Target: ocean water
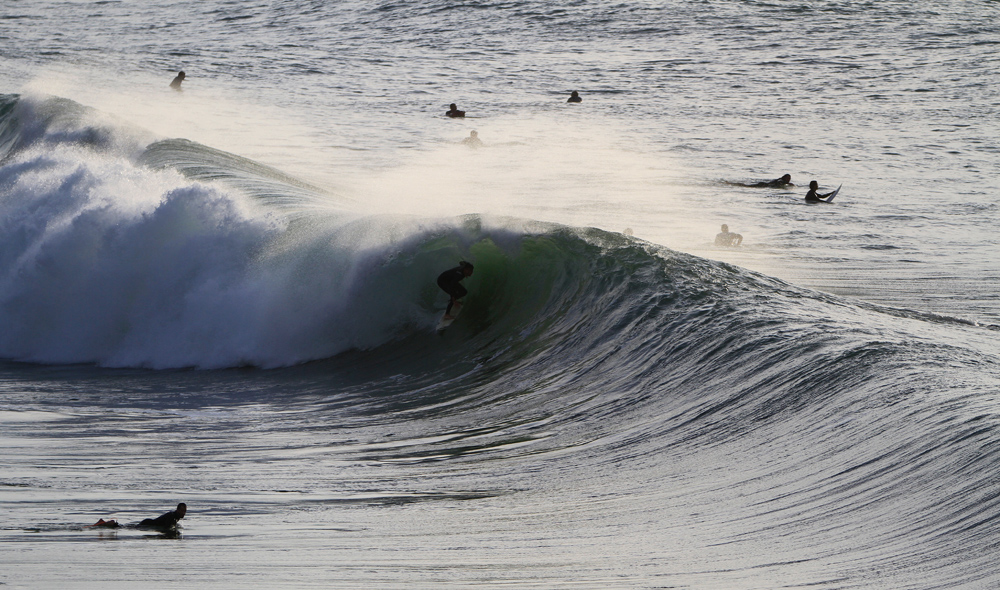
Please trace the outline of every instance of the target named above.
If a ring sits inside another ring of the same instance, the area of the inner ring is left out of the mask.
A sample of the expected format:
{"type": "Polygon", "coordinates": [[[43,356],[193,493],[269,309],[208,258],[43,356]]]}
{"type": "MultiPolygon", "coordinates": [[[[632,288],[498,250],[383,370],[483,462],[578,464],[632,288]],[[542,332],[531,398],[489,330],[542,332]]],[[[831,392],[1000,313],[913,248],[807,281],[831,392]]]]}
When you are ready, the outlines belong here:
{"type": "Polygon", "coordinates": [[[174,0],[150,3],[39,1],[0,4],[0,585],[12,588],[393,588],[988,589],[1000,584],[994,557],[1000,541],[1000,233],[1000,4],[986,1],[788,1],[363,2],[174,0]],[[476,264],[463,314],[444,334],[434,329],[447,301],[434,278],[464,258],[476,264]],[[130,525],[180,503],[189,505],[178,534],[87,528],[101,517],[130,525]],[[807,205],[802,198],[810,179],[839,194],[833,204],[807,205]],[[740,248],[714,247],[721,223],[744,236],[740,248]],[[786,173],[797,186],[774,190],[746,186],[786,173]],[[451,102],[468,112],[465,120],[444,117],[451,102]],[[188,75],[179,93],[167,86],[180,69],[188,75]],[[474,130],[484,142],[478,149],[461,143],[474,130]]]}

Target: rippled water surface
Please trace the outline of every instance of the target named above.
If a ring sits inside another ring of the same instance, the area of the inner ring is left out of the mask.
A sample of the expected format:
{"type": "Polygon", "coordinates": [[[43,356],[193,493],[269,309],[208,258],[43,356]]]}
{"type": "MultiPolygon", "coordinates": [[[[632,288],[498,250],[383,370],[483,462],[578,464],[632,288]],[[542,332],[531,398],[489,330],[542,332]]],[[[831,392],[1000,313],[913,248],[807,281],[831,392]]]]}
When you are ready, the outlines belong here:
{"type": "Polygon", "coordinates": [[[334,588],[989,588],[996,585],[1000,323],[998,249],[1000,6],[993,2],[757,2],[238,2],[182,0],[156,3],[40,1],[0,5],[0,503],[0,584],[13,588],[204,587],[334,588]],[[463,315],[442,335],[433,329],[447,301],[433,279],[462,258],[476,263],[463,315]],[[186,502],[189,508],[178,535],[163,535],[127,526],[186,502]],[[802,198],[811,179],[840,192],[833,204],[807,205],[802,198]],[[723,222],[744,237],[739,248],[716,248],[712,240],[723,222]],[[772,190],[745,186],[786,173],[797,186],[772,190]],[[181,93],[166,86],[179,69],[188,74],[181,93]],[[99,518],[117,518],[122,529],[90,529],[99,518]],[[465,120],[444,117],[450,102],[467,111],[465,120]],[[477,150],[460,143],[473,130],[484,142],[477,150]]]}

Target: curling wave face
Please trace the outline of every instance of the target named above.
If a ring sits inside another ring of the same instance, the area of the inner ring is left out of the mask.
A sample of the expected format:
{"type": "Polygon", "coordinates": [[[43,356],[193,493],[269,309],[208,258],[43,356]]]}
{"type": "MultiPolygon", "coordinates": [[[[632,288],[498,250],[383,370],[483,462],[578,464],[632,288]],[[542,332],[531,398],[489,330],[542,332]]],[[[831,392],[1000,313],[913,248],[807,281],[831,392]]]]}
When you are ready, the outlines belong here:
{"type": "MultiPolygon", "coordinates": [[[[772,278],[604,231],[472,215],[451,220],[359,215],[329,201],[320,190],[249,160],[183,140],[158,140],[103,120],[67,100],[3,97],[0,105],[0,358],[41,363],[89,363],[120,367],[281,367],[330,358],[325,362],[244,377],[226,371],[193,377],[199,395],[229,381],[239,408],[255,395],[275,408],[265,426],[240,420],[224,463],[244,469],[247,432],[279,438],[260,465],[278,465],[273,453],[286,451],[286,429],[310,452],[342,453],[379,468],[380,485],[390,489],[428,480],[428,498],[461,477],[467,497],[489,497],[524,488],[559,510],[576,509],[590,540],[628,522],[629,539],[653,535],[662,546],[684,529],[697,530],[717,572],[738,571],[756,551],[764,563],[794,569],[816,558],[808,544],[829,549],[835,570],[853,570],[863,580],[871,563],[895,558],[918,577],[937,569],[936,579],[970,583],[993,575],[991,555],[977,550],[984,534],[994,538],[1000,503],[989,491],[1000,457],[994,442],[998,426],[990,405],[1000,379],[995,330],[944,317],[872,306],[802,289],[772,278]],[[435,276],[464,257],[476,265],[462,318],[441,336],[433,328],[448,298],[435,286],[435,276]],[[345,425],[332,451],[329,424],[345,425]],[[443,459],[467,462],[463,472],[443,459]],[[387,425],[401,436],[385,439],[387,425]]],[[[272,472],[273,486],[314,485],[314,471],[296,466],[272,472]]],[[[679,563],[702,564],[706,558],[679,546],[670,556],[679,563]]],[[[175,428],[198,430],[198,421],[180,419],[175,428]]],[[[538,516],[534,501],[526,503],[532,524],[538,516]]],[[[149,376],[177,384],[177,374],[149,376]]]]}
{"type": "MultiPolygon", "coordinates": [[[[4,98],[0,128],[5,154],[0,172],[0,233],[0,320],[6,328],[0,336],[0,357],[44,363],[96,363],[108,366],[174,367],[279,366],[328,356],[349,348],[373,346],[391,337],[397,326],[425,318],[404,271],[392,267],[390,241],[377,224],[336,212],[298,219],[260,193],[273,190],[285,179],[264,166],[233,166],[215,151],[189,144],[170,150],[170,143],[144,141],[133,131],[95,120],[95,114],[65,100],[4,98]],[[164,154],[174,154],[184,151],[187,165],[163,166],[164,154]]],[[[285,193],[303,199],[304,184],[288,184],[285,193]]]]}

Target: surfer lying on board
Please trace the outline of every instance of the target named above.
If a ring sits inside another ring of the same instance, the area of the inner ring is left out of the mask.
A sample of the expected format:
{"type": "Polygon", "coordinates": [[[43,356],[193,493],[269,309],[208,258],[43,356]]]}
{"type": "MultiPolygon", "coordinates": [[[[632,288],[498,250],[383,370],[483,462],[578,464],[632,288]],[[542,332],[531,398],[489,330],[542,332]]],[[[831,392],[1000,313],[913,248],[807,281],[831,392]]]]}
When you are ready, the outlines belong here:
{"type": "Polygon", "coordinates": [[[727,184],[737,186],[742,186],[750,188],[784,188],[796,186],[791,181],[791,174],[785,174],[779,178],[772,180],[762,180],[754,182],[730,181],[723,181],[727,184]]]}
{"type": "Polygon", "coordinates": [[[729,247],[738,246],[742,243],[743,236],[740,234],[729,232],[728,225],[722,223],[721,228],[721,232],[715,237],[715,246],[729,247]]]}
{"type": "Polygon", "coordinates": [[[465,261],[461,261],[457,267],[448,270],[440,274],[437,280],[438,286],[452,297],[445,312],[445,319],[451,319],[450,313],[454,304],[460,299],[466,295],[468,291],[459,283],[465,278],[473,274],[473,265],[465,261]]]}
{"type": "Polygon", "coordinates": [[[805,200],[807,203],[828,202],[823,200],[836,192],[836,191],[820,195],[817,193],[818,187],[818,182],[814,180],[810,181],[809,188],[810,189],[805,196],[805,200]]]}
{"type": "Polygon", "coordinates": [[[795,185],[791,183],[791,174],[785,174],[779,178],[769,181],[762,181],[751,186],[761,188],[781,188],[795,186],[795,185]]]}
{"type": "Polygon", "coordinates": [[[163,531],[167,531],[175,528],[178,521],[184,517],[186,513],[186,503],[179,503],[174,511],[168,512],[154,519],[143,519],[137,526],[140,528],[149,528],[163,531]]]}
{"type": "MultiPolygon", "coordinates": [[[[168,531],[175,528],[178,520],[184,518],[186,511],[186,503],[179,503],[176,510],[164,514],[154,519],[147,518],[140,522],[136,527],[141,528],[149,528],[164,531],[168,531]]],[[[122,526],[115,520],[106,520],[102,518],[88,527],[95,528],[121,528],[122,526]]]]}

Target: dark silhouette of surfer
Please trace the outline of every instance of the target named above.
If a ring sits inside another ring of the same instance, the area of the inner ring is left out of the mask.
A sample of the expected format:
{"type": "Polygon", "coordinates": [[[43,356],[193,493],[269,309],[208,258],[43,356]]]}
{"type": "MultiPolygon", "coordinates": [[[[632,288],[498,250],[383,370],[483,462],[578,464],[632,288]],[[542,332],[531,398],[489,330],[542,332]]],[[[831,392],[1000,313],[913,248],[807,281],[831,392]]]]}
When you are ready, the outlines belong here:
{"type": "Polygon", "coordinates": [[[182,91],[181,85],[186,77],[185,71],[180,71],[177,75],[172,81],[169,86],[176,91],[182,91]]]}
{"type": "Polygon", "coordinates": [[[835,191],[821,195],[817,193],[818,187],[818,182],[814,180],[809,183],[809,190],[805,196],[805,201],[808,203],[813,203],[828,202],[826,198],[830,197],[835,191]]]}
{"type": "Polygon", "coordinates": [[[572,91],[570,96],[567,100],[567,103],[581,103],[582,99],[579,95],[577,91],[572,91]]]}
{"type": "Polygon", "coordinates": [[[715,242],[715,246],[730,247],[738,246],[742,243],[743,235],[735,233],[729,231],[728,225],[722,223],[721,228],[721,232],[716,235],[715,242]]]}
{"type": "Polygon", "coordinates": [[[791,174],[786,174],[775,180],[759,182],[749,186],[760,188],[779,188],[792,187],[796,186],[791,181],[791,174]]]}
{"type": "Polygon", "coordinates": [[[450,106],[450,110],[446,112],[446,116],[453,118],[465,118],[465,111],[459,110],[454,102],[450,106]]]}
{"type": "Polygon", "coordinates": [[[472,130],[467,138],[463,139],[461,143],[470,147],[475,148],[482,147],[483,143],[478,136],[478,131],[472,130]]]}
{"type": "Polygon", "coordinates": [[[456,302],[467,294],[467,290],[459,283],[473,274],[474,266],[470,263],[462,260],[457,267],[448,270],[441,273],[437,279],[437,285],[451,297],[450,301],[446,309],[444,319],[453,319],[450,315],[453,306],[456,302]]]}
{"type": "Polygon", "coordinates": [[[186,511],[186,503],[179,503],[174,511],[168,512],[156,518],[152,519],[147,518],[141,521],[137,526],[140,528],[146,528],[155,529],[161,531],[168,531],[176,528],[177,522],[185,517],[186,511]]]}

